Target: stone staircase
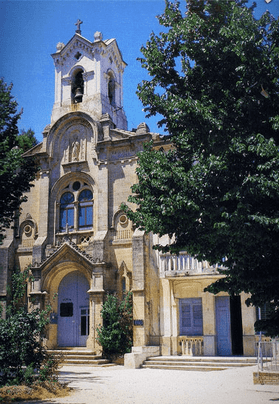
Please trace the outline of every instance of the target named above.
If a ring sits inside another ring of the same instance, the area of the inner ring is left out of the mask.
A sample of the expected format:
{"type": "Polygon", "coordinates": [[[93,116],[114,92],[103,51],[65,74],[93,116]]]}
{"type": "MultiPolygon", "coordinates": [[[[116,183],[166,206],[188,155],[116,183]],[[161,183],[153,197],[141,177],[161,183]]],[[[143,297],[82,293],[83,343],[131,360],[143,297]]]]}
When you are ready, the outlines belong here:
{"type": "Polygon", "coordinates": [[[93,352],[84,348],[71,348],[63,347],[63,349],[48,350],[48,353],[52,354],[56,357],[61,359],[61,365],[77,365],[100,366],[110,366],[115,365],[111,363],[106,359],[101,358],[103,357],[97,355],[93,352]]]}
{"type": "Polygon", "coordinates": [[[257,358],[253,357],[211,357],[179,356],[160,356],[156,357],[150,357],[143,363],[142,368],[157,369],[175,370],[194,371],[219,371],[231,368],[247,366],[255,366],[257,363],[257,358]]]}

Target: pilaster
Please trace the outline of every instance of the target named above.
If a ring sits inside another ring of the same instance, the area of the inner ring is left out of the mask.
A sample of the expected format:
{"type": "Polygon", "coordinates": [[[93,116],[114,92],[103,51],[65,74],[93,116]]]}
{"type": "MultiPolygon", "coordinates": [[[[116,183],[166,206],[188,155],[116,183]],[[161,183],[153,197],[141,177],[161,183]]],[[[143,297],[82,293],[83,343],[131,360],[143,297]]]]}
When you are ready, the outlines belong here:
{"type": "Polygon", "coordinates": [[[162,355],[172,355],[171,349],[172,343],[171,339],[172,333],[172,319],[171,300],[170,281],[166,279],[161,279],[161,293],[162,291],[161,300],[161,310],[160,314],[161,318],[160,322],[161,326],[161,347],[162,355]]]}
{"type": "Polygon", "coordinates": [[[102,327],[103,321],[101,315],[101,311],[104,299],[103,278],[103,267],[95,267],[92,273],[90,288],[88,291],[89,296],[90,314],[90,333],[87,342],[87,347],[91,349],[97,353],[101,353],[102,349],[101,345],[97,342],[96,338],[98,337],[97,328],[102,327]]]}
{"type": "Polygon", "coordinates": [[[145,296],[145,272],[144,241],[144,232],[137,230],[134,233],[132,241],[133,272],[133,284],[132,288],[133,296],[133,318],[134,322],[133,333],[133,346],[141,346],[146,345],[146,319],[145,296]]]}
{"type": "Polygon", "coordinates": [[[242,293],[241,296],[242,325],[243,335],[243,355],[248,356],[253,356],[257,355],[256,340],[254,328],[254,324],[256,320],[256,311],[254,306],[246,306],[245,302],[249,295],[242,293]]]}
{"type": "Polygon", "coordinates": [[[39,212],[40,212],[39,221],[38,236],[41,237],[46,237],[47,235],[48,230],[49,212],[49,179],[50,171],[47,169],[40,171],[40,185],[39,212]]]}
{"type": "Polygon", "coordinates": [[[109,199],[108,188],[108,165],[106,164],[102,164],[99,166],[98,177],[98,214],[97,223],[98,231],[107,231],[108,229],[108,203],[109,199]]]}
{"type": "Polygon", "coordinates": [[[13,268],[14,264],[14,244],[13,240],[8,240],[10,239],[5,238],[0,248],[0,305],[2,308],[1,318],[5,318],[6,314],[7,294],[7,286],[9,285],[10,281],[11,272],[13,268]]]}
{"type": "Polygon", "coordinates": [[[212,356],[216,355],[216,346],[215,325],[216,321],[215,316],[215,296],[212,294],[207,292],[202,295],[203,315],[203,327],[204,349],[204,356],[212,356]]]}

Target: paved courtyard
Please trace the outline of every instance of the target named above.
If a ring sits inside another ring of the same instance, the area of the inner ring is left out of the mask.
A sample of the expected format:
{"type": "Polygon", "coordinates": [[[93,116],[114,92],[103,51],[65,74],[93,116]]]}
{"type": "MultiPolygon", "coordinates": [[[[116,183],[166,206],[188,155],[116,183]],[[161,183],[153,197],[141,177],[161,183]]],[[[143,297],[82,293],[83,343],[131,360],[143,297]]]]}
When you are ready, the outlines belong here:
{"type": "Polygon", "coordinates": [[[77,404],[140,404],[145,403],[158,404],[257,404],[279,402],[279,386],[259,385],[253,385],[253,373],[258,367],[248,367],[209,372],[187,371],[142,369],[132,370],[119,366],[96,368],[91,367],[63,366],[60,371],[61,380],[69,382],[69,386],[76,389],[71,396],[44,401],[44,403],[77,404]]]}

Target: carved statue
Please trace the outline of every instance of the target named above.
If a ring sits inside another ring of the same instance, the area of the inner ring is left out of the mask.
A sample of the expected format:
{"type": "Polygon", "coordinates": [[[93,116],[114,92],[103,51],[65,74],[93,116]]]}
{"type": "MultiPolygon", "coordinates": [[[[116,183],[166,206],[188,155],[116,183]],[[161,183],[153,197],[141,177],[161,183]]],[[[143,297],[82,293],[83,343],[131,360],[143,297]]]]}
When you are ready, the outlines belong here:
{"type": "Polygon", "coordinates": [[[77,139],[76,138],[72,144],[72,161],[79,161],[80,145],[77,139]]]}

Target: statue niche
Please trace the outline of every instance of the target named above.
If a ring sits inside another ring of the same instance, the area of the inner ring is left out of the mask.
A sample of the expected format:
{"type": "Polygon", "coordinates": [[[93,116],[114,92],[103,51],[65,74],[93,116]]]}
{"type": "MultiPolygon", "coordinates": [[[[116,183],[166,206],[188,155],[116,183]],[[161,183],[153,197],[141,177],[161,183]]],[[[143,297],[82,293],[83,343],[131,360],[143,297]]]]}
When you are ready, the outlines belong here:
{"type": "Polygon", "coordinates": [[[62,138],[61,137],[60,149],[63,155],[62,159],[62,163],[65,164],[75,162],[81,162],[86,160],[87,138],[87,128],[82,125],[74,125],[74,127],[69,128],[64,134],[62,138]]]}
{"type": "Polygon", "coordinates": [[[79,161],[80,153],[80,143],[79,143],[77,138],[75,138],[71,145],[71,151],[70,155],[71,157],[71,161],[79,161]]]}

